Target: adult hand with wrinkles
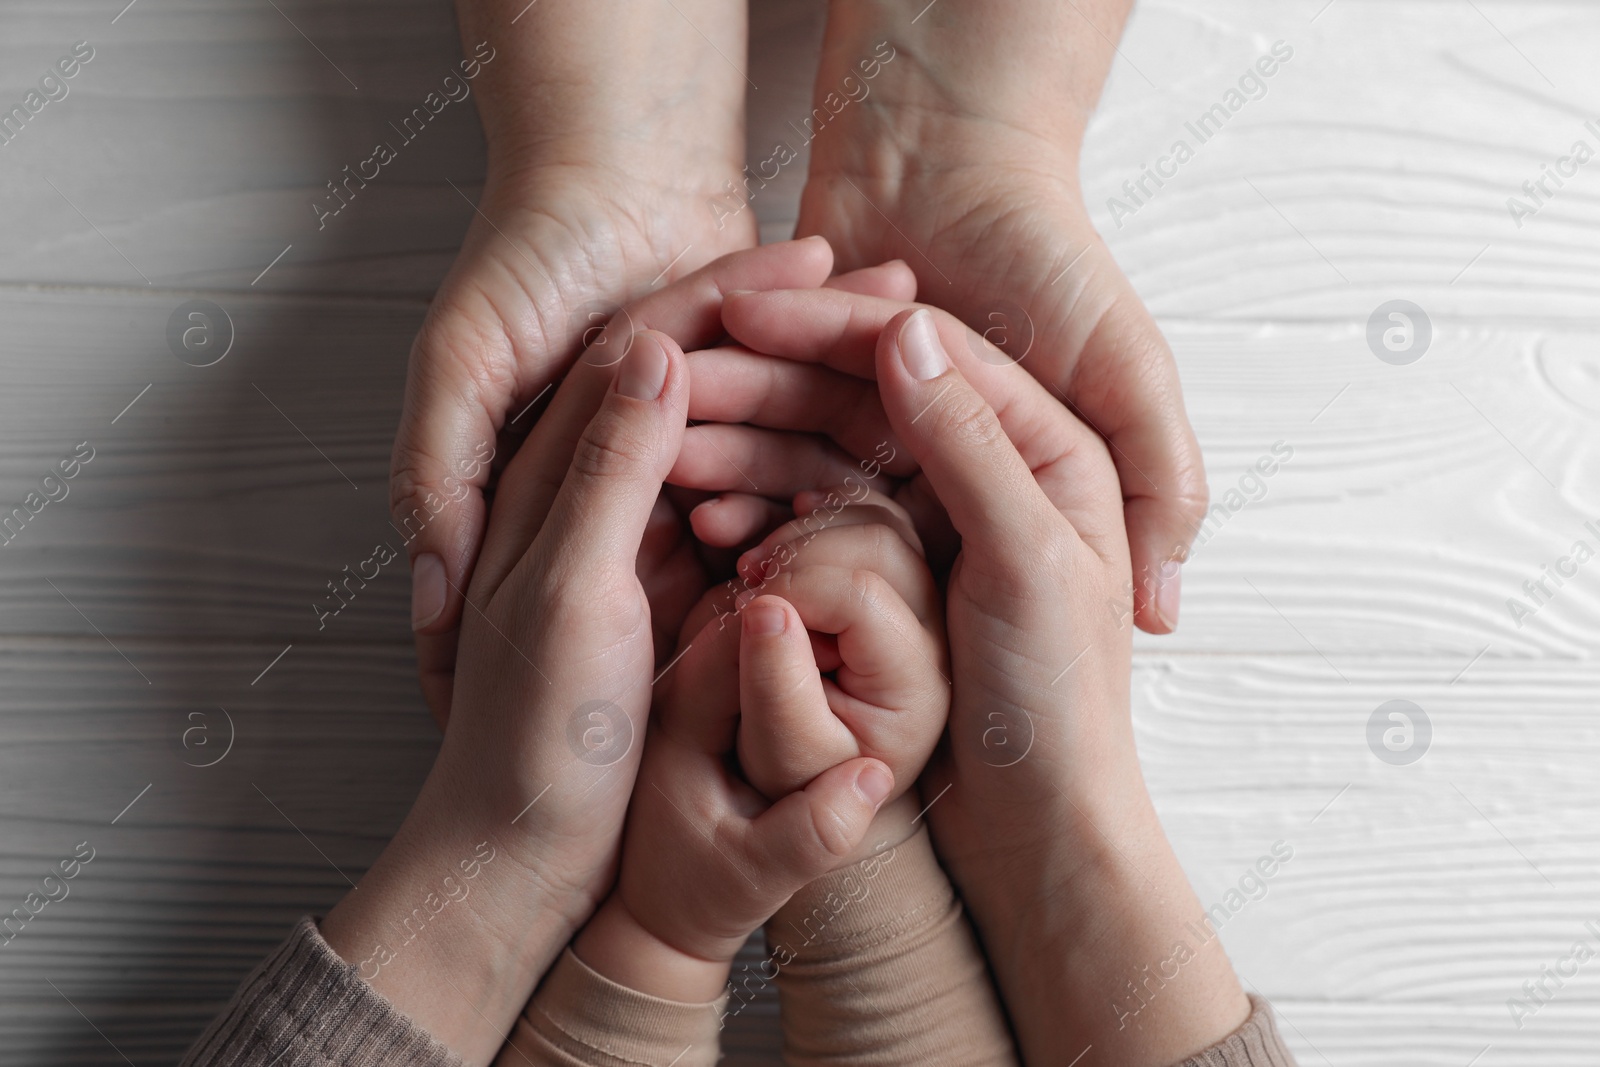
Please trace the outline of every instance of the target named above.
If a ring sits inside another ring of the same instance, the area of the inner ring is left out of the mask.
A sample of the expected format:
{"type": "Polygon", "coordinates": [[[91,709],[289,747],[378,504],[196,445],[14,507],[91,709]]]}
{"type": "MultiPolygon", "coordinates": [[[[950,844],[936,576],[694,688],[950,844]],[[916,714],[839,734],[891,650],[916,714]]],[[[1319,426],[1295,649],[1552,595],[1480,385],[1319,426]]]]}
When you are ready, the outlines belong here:
{"type": "MultiPolygon", "coordinates": [[[[735,344],[700,353],[691,374],[715,373],[718,401],[758,425],[701,427],[716,436],[687,441],[669,479],[710,492],[732,487],[735,466],[776,485],[806,476],[783,468],[786,452],[803,468],[823,452],[833,464],[871,453],[870,439],[888,440],[921,468],[904,494],[945,508],[959,544],[945,590],[953,695],[947,739],[921,784],[935,846],[970,910],[1029,1063],[1067,1063],[1091,1043],[1118,1063],[1174,1063],[1233,1032],[1250,1010],[1217,940],[1199,946],[1130,1028],[1105,1006],[1107,995],[1169,956],[1202,911],[1162,831],[1142,779],[1130,719],[1129,557],[1117,476],[1104,442],[1015,364],[986,362],[979,338],[948,313],[858,294],[817,291],[732,294],[723,306],[724,322],[735,344]],[[776,426],[826,428],[834,443],[777,432],[776,426]],[[837,412],[853,413],[847,434],[837,412]]],[[[752,533],[731,521],[717,533],[734,542],[752,533]]]]}
{"type": "MultiPolygon", "coordinates": [[[[545,414],[502,476],[483,551],[469,588],[452,713],[438,758],[405,824],[361,882],[324,920],[321,931],[331,946],[397,1007],[469,1062],[489,1062],[538,980],[609,888],[658,666],[657,635],[674,633],[708,582],[683,521],[662,493],[663,480],[679,452],[692,400],[684,349],[705,346],[723,336],[719,311],[727,290],[820,285],[832,269],[827,243],[810,239],[736,253],[636,302],[610,324],[562,383],[545,414]],[[375,952],[412,914],[424,892],[481,850],[491,853],[465,895],[430,919],[426,934],[393,951],[375,952]],[[580,741],[593,725],[617,738],[597,757],[580,741]]],[[[836,278],[834,284],[903,292],[905,272],[892,269],[836,278]]]]}
{"type": "Polygon", "coordinates": [[[403,410],[393,452],[389,501],[393,521],[411,540],[412,610],[422,691],[441,726],[449,713],[463,601],[484,536],[490,455],[501,432],[525,429],[532,415],[508,425],[568,369],[597,329],[619,307],[660,283],[684,276],[720,255],[756,245],[752,215],[719,223],[707,203],[741,173],[743,158],[745,4],[740,0],[686,0],[643,6],[620,0],[531,5],[525,0],[456,0],[462,43],[482,69],[472,81],[488,147],[487,171],[462,248],[433,301],[412,349],[403,410]]]}
{"type": "Polygon", "coordinates": [[[814,105],[830,117],[813,139],[797,233],[827,236],[845,269],[899,257],[917,272],[920,299],[950,311],[1001,347],[988,349],[992,360],[1015,359],[1109,442],[1120,480],[1135,583],[1134,619],[1143,630],[1166,634],[1178,621],[1182,561],[1206,507],[1203,459],[1185,414],[1176,364],[1158,327],[1106,249],[1087,213],[1078,180],[1079,148],[1133,0],[1019,0],[999,5],[967,0],[831,0],[814,105]],[[859,63],[880,54],[885,41],[895,53],[870,82],[870,98],[846,105],[841,96],[860,82],[859,63]]]}
{"type": "MultiPolygon", "coordinates": [[[[753,213],[717,211],[727,184],[741,177],[746,10],[738,0],[685,0],[638,10],[617,0],[550,6],[514,0],[457,0],[463,42],[496,50],[475,83],[489,150],[487,178],[460,257],[437,295],[414,347],[391,473],[391,509],[396,526],[412,531],[413,616],[423,694],[441,724],[448,714],[463,599],[484,529],[489,467],[479,462],[501,431],[560,375],[597,319],[646,287],[756,241],[753,213]]],[[[888,39],[898,51],[872,81],[873,99],[835,113],[814,141],[798,232],[827,235],[848,269],[901,256],[916,268],[927,297],[987,332],[1040,378],[1109,438],[1120,470],[1137,584],[1136,620],[1147,631],[1169,631],[1178,617],[1178,570],[1206,500],[1202,462],[1182,409],[1177,373],[1160,333],[1094,233],[1076,183],[1077,149],[1132,0],[1031,1],[997,8],[957,0],[834,0],[817,81],[818,105],[833,113],[838,90],[888,39]]],[[[746,497],[730,507],[747,512],[764,505],[746,497]]]]}

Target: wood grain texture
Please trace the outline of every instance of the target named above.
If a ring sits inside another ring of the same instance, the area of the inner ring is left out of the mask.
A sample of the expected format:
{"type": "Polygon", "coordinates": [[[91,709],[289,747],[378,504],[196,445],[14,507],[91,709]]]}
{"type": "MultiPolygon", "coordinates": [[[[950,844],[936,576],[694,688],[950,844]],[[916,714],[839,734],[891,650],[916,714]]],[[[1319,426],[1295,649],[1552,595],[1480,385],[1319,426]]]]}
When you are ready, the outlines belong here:
{"type": "MultiPolygon", "coordinates": [[[[1592,2],[1165,1],[1140,4],[1086,147],[1082,180],[1093,217],[1173,342],[1218,505],[1185,579],[1184,627],[1173,638],[1138,638],[1134,713],[1147,776],[1173,840],[1205,903],[1222,901],[1278,840],[1295,855],[1222,930],[1246,982],[1271,998],[1304,1064],[1588,1064],[1600,1024],[1593,975],[1586,969],[1518,1028],[1505,1006],[1595,919],[1600,594],[1586,569],[1519,621],[1506,606],[1600,522],[1597,468],[1600,162],[1585,167],[1518,228],[1505,201],[1564,153],[1600,108],[1592,2]],[[1120,228],[1106,205],[1279,39],[1295,57],[1120,228]],[[1368,716],[1394,698],[1413,700],[1431,716],[1433,747],[1412,767],[1383,765],[1366,747],[1368,716]],[[1409,367],[1380,363],[1366,345],[1368,315],[1396,297],[1422,305],[1435,331],[1429,354],[1409,367]],[[1280,443],[1293,453],[1259,482],[1249,472],[1280,443]]],[[[261,4],[174,0],[25,0],[7,5],[0,43],[0,103],[16,100],[73,41],[91,40],[97,57],[0,157],[0,515],[82,440],[96,459],[0,553],[0,897],[19,902],[49,866],[88,839],[96,860],[0,956],[0,1061],[54,1065],[171,1062],[299,913],[324,909],[367,867],[401,819],[438,743],[412,683],[404,575],[385,572],[321,630],[311,607],[328,582],[388,537],[385,479],[410,339],[470,220],[484,160],[475,114],[454,104],[343,214],[318,231],[310,200],[443,77],[460,52],[446,1],[261,4]],[[164,339],[172,309],[200,294],[223,305],[236,325],[236,348],[214,368],[178,363],[164,339]],[[220,743],[227,708],[236,745],[215,768],[191,728],[220,743]]],[[[756,4],[750,153],[759,158],[786,119],[804,114],[816,5],[756,4]]],[[[731,1064],[774,1063],[775,1004],[751,1007],[726,1036],[731,1064]]],[[[756,209],[769,239],[791,225],[800,163],[756,209]]]]}
{"type": "Polygon", "coordinates": [[[1591,3],[1381,4],[1318,0],[1272,5],[1236,0],[1217,4],[1143,3],[1135,16],[1087,147],[1083,170],[1087,204],[1143,296],[1163,317],[1361,323],[1382,300],[1407,296],[1440,318],[1503,322],[1593,319],[1597,256],[1591,236],[1600,213],[1600,173],[1586,166],[1519,230],[1505,202],[1582,137],[1600,145],[1583,127],[1600,106],[1600,90],[1589,58],[1600,41],[1591,3]],[[1277,40],[1295,52],[1249,101],[1203,144],[1184,127],[1221,98],[1277,40]],[[1183,137],[1195,155],[1119,228],[1106,202],[1183,137]]]}

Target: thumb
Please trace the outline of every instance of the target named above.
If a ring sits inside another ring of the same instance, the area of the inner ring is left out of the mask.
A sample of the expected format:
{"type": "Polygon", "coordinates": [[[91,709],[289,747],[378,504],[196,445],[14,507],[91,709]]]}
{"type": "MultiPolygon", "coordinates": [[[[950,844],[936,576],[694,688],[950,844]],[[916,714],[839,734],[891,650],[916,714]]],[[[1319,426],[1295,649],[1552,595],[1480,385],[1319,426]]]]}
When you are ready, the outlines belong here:
{"type": "Polygon", "coordinates": [[[893,430],[911,451],[966,547],[981,551],[989,559],[1021,563],[1036,559],[1042,538],[1060,529],[1061,514],[1035,479],[1032,470],[1007,435],[995,411],[954,366],[943,345],[934,317],[926,308],[898,313],[881,331],[876,352],[876,369],[882,400],[893,430]]]}
{"type": "Polygon", "coordinates": [[[486,407],[476,396],[464,402],[458,382],[447,380],[451,360],[426,361],[413,354],[403,412],[392,452],[389,503],[391,523],[410,560],[412,587],[412,624],[415,629],[419,678],[426,701],[442,728],[448,715],[459,624],[463,600],[486,523],[486,508],[483,493],[495,452],[496,428],[486,407]]]}
{"type": "Polygon", "coordinates": [[[879,808],[894,789],[893,772],[880,760],[862,757],[843,762],[816,777],[804,790],[788,794],[750,824],[749,852],[761,870],[771,873],[789,895],[847,862],[864,840],[879,808]]]}
{"type": "Polygon", "coordinates": [[[805,625],[791,604],[776,596],[761,596],[750,602],[743,610],[738,670],[740,716],[737,747],[740,766],[747,781],[765,796],[776,799],[804,785],[820,771],[838,760],[841,743],[849,755],[857,746],[830,708],[805,625]]]}
{"type": "Polygon", "coordinates": [[[608,393],[576,444],[568,471],[533,546],[547,560],[557,552],[580,573],[625,563],[628,574],[633,574],[644,533],[666,477],[678,455],[686,427],[689,381],[684,355],[675,341],[656,330],[639,332],[622,360],[608,393]]]}
{"type": "Polygon", "coordinates": [[[1181,565],[1205,515],[1208,496],[1202,453],[1186,413],[1176,364],[1161,331],[1123,277],[1115,280],[1126,295],[1100,322],[1084,343],[1078,366],[1096,369],[1073,393],[1078,397],[1111,398],[1083,404],[1083,413],[1108,438],[1123,487],[1127,533],[1135,582],[1135,620],[1142,630],[1158,634],[1172,631],[1177,624],[1180,596],[1181,565]]]}

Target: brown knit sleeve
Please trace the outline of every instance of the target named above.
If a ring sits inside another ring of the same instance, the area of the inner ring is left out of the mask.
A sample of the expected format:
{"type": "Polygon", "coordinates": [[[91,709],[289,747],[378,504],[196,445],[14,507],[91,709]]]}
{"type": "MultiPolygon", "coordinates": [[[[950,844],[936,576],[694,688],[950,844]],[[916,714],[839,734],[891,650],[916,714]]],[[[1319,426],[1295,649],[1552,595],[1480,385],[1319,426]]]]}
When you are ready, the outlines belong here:
{"type": "Polygon", "coordinates": [[[183,1067],[459,1067],[462,1061],[412,1022],[358,976],[357,969],[340,958],[323,939],[311,917],[302,918],[287,939],[247,976],[222,1014],[210,1024],[182,1061],[183,1067]]]}
{"type": "Polygon", "coordinates": [[[1019,1062],[986,962],[958,898],[936,858],[925,826],[903,844],[813,882],[799,893],[765,926],[771,965],[776,970],[786,1063],[799,1067],[846,1064],[899,1065],[1013,1065],[1019,1062]]]}
{"type": "Polygon", "coordinates": [[[499,1067],[633,1067],[671,1064],[675,1067],[711,1067],[719,1060],[719,1036],[725,997],[709,1003],[687,1004],[662,999],[621,986],[588,967],[568,948],[553,967],[519,1019],[510,1041],[495,1063],[499,1067]]]}
{"type": "Polygon", "coordinates": [[[1296,1063],[1277,1030],[1270,1005],[1261,997],[1250,995],[1251,1014],[1238,1030],[1213,1046],[1183,1061],[1176,1067],[1296,1067],[1296,1063]]]}

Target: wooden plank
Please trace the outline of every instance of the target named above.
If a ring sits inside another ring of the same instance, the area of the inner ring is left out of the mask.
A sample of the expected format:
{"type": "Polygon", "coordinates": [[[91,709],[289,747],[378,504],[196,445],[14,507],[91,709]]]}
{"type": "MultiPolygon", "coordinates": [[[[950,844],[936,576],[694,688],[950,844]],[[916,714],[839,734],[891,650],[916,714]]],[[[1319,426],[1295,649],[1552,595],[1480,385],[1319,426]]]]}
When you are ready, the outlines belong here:
{"type": "Polygon", "coordinates": [[[1600,37],[1588,3],[1483,3],[1458,10],[1432,3],[1230,3],[1139,5],[1085,147],[1082,175],[1090,213],[1146,301],[1162,317],[1363,323],[1374,307],[1395,297],[1416,301],[1437,319],[1512,322],[1595,319],[1598,259],[1590,235],[1600,219],[1600,171],[1586,166],[1519,228],[1506,201],[1583,138],[1600,150],[1600,134],[1584,128],[1600,101],[1600,84],[1591,60],[1600,37]],[[1193,132],[1187,126],[1226,96],[1278,40],[1294,55],[1213,126],[1193,132]],[[1170,179],[1130,196],[1122,188],[1166,157],[1170,179]],[[1173,146],[1182,139],[1194,155],[1180,166],[1173,146]],[[1114,196],[1134,211],[1131,217],[1109,206],[1114,196]]]}
{"type": "MultiPolygon", "coordinates": [[[[13,632],[117,633],[133,635],[191,633],[311,638],[319,632],[313,606],[384,538],[403,549],[401,536],[388,525],[388,460],[411,335],[421,320],[421,305],[238,296],[225,299],[237,336],[233,351],[213,367],[195,368],[168,351],[167,325],[177,303],[164,295],[40,293],[0,295],[8,325],[0,429],[5,458],[0,464],[6,515],[83,441],[95,450],[62,499],[45,505],[0,551],[0,571],[13,632]]],[[[351,638],[400,635],[391,625],[409,599],[409,580],[391,564],[330,625],[351,638]],[[367,620],[382,606],[382,626],[367,620]]]]}
{"type": "MultiPolygon", "coordinates": [[[[1593,319],[1596,258],[1580,235],[1600,223],[1600,194],[1579,177],[1519,230],[1505,201],[1570,147],[1600,95],[1586,58],[1600,42],[1581,2],[1481,4],[1517,47],[1470,11],[1458,19],[1421,0],[1374,6],[1343,1],[1311,23],[1319,4],[1264,6],[1252,0],[1140,8],[1085,150],[1084,179],[1092,214],[1146,299],[1165,317],[1362,320],[1382,300],[1409,295],[1438,316],[1593,319]],[[1299,50],[1255,100],[1119,230],[1105,202],[1185,134],[1184,124],[1217,100],[1276,38],[1299,50]]],[[[335,221],[318,232],[310,199],[434,86],[460,55],[448,6],[431,0],[286,8],[332,65],[271,8],[245,12],[220,2],[137,6],[113,26],[90,0],[72,2],[27,9],[0,50],[3,89],[17,96],[74,40],[91,37],[99,50],[64,102],[46,107],[28,133],[2,150],[15,162],[0,173],[16,230],[0,256],[0,282],[144,286],[211,289],[242,289],[290,243],[296,247],[257,285],[274,291],[430,294],[453,257],[472,210],[448,182],[475,196],[484,158],[475,118],[455,104],[335,221]],[[43,179],[50,178],[136,267],[115,252],[43,179]]],[[[775,67],[766,94],[753,93],[752,153],[805,111],[807,79],[776,48],[815,39],[814,22],[788,6],[757,20],[757,56],[775,67]]],[[[789,187],[757,206],[769,236],[783,232],[789,187]]]]}
{"type": "MultiPolygon", "coordinates": [[[[1174,638],[1139,640],[1149,650],[1310,652],[1436,654],[1461,667],[1474,656],[1583,655],[1600,632],[1600,603],[1590,582],[1526,591],[1582,539],[1599,550],[1600,505],[1589,498],[1600,461],[1590,429],[1600,405],[1583,333],[1456,325],[1440,333],[1435,354],[1404,368],[1379,362],[1356,327],[1309,324],[1256,327],[1190,323],[1170,330],[1184,367],[1191,413],[1206,449],[1214,506],[1187,574],[1184,625],[1174,638]]],[[[82,440],[95,447],[95,459],[0,552],[0,633],[94,634],[148,636],[187,634],[260,638],[266,645],[323,638],[404,640],[409,587],[402,569],[387,568],[321,631],[312,605],[381,541],[403,547],[387,519],[386,472],[408,344],[422,311],[416,303],[228,296],[236,349],[212,368],[188,367],[167,351],[166,325],[176,303],[153,294],[0,293],[8,335],[0,341],[0,500],[15,506],[82,440]]]]}
{"type": "Polygon", "coordinates": [[[1248,331],[1207,328],[1169,330],[1185,374],[1188,407],[1206,453],[1213,505],[1185,575],[1185,619],[1176,639],[1141,639],[1138,647],[1285,651],[1435,653],[1462,666],[1475,655],[1588,655],[1598,634],[1594,586],[1579,579],[1527,590],[1557,564],[1571,576],[1574,543],[1600,550],[1600,536],[1586,525],[1600,518],[1600,506],[1587,489],[1599,461],[1586,375],[1591,364],[1580,334],[1455,327],[1437,339],[1439,351],[1408,367],[1391,366],[1373,357],[1358,329],[1277,326],[1248,331]]]}
{"type": "MultiPolygon", "coordinates": [[[[1304,1063],[1590,1063],[1597,1016],[1586,974],[1517,1028],[1505,1004],[1580,937],[1592,917],[1597,596],[1586,572],[1542,596],[1525,591],[1600,522],[1592,428],[1600,406],[1594,339],[1599,171],[1586,166],[1518,228],[1505,202],[1580,138],[1600,102],[1592,3],[1219,3],[1140,5],[1084,153],[1083,182],[1093,218],[1174,342],[1220,512],[1187,572],[1184,627],[1173,639],[1137,638],[1136,724],[1151,790],[1203,901],[1218,902],[1277,840],[1296,855],[1222,932],[1243,976],[1271,996],[1304,1063]],[[1296,56],[1121,227],[1106,207],[1278,38],[1296,56]],[[1432,718],[1433,748],[1411,767],[1380,763],[1365,740],[1372,711],[1396,697],[1416,701],[1432,718]],[[1397,297],[1423,306],[1435,335],[1421,362],[1391,367],[1368,349],[1367,318],[1397,297]],[[1281,441],[1294,452],[1260,488],[1248,472],[1281,441]]],[[[469,221],[484,161],[476,118],[456,104],[339,218],[317,231],[310,198],[433,87],[460,55],[448,4],[431,0],[244,8],[223,0],[138,5],[121,14],[88,0],[12,4],[0,50],[0,102],[16,98],[76,39],[93,40],[97,58],[0,158],[8,235],[0,258],[0,501],[19,500],[77,441],[92,441],[97,457],[0,555],[1,894],[20,900],[43,870],[87,838],[101,850],[71,892],[0,955],[0,1043],[18,1063],[121,1063],[79,1008],[135,1063],[173,1059],[298,913],[327,907],[370,862],[404,814],[437,744],[410,677],[404,575],[386,572],[322,632],[309,605],[386,533],[386,465],[410,338],[469,221]],[[234,316],[238,346],[215,368],[185,367],[166,348],[167,316],[198,291],[234,316]],[[217,768],[194,768],[182,732],[221,706],[235,718],[238,745],[217,768]],[[337,866],[330,866],[254,787],[259,785],[337,866]]],[[[762,89],[752,97],[751,156],[804,109],[816,11],[759,4],[752,33],[762,89]]],[[[772,1063],[773,1003],[762,1000],[727,1035],[730,1063],[772,1063]]],[[[801,163],[757,210],[768,238],[786,229],[801,163]]]]}
{"type": "Polygon", "coordinates": [[[481,134],[471,102],[449,104],[343,212],[320,230],[310,204],[344,168],[370,156],[377,139],[401,140],[390,130],[449,75],[461,55],[449,4],[431,0],[247,7],[210,0],[179,5],[138,4],[112,24],[104,4],[73,0],[8,14],[8,35],[0,50],[5,98],[19,97],[75,40],[88,39],[96,51],[64,100],[46,105],[17,140],[0,148],[9,238],[0,257],[0,282],[243,290],[288,244],[296,247],[255,287],[273,291],[430,294],[453,258],[473,209],[447,182],[473,192],[484,170],[481,134]]]}
{"type": "MultiPolygon", "coordinates": [[[[1592,706],[1600,668],[1586,662],[1484,663],[1454,686],[1431,659],[1368,660],[1352,671],[1352,686],[1332,685],[1316,656],[1141,657],[1133,691],[1142,758],[1158,807],[1205,904],[1228,903],[1228,893],[1279,840],[1294,851],[1255,899],[1227,918],[1222,935],[1245,978],[1288,1005],[1343,1006],[1323,1024],[1295,1019],[1315,1045],[1340,1041],[1360,1063],[1359,1013],[1412,1005],[1439,1018],[1498,1012],[1545,960],[1564,951],[1593,914],[1590,870],[1600,831],[1587,815],[1600,801],[1590,769],[1600,753],[1592,706]],[[1381,764],[1366,747],[1366,721],[1377,704],[1398,696],[1418,702],[1433,721],[1433,747],[1411,767],[1381,764]]],[[[20,1042],[71,1033],[46,976],[79,1002],[114,1040],[170,1057],[300,913],[327,909],[372,860],[403,816],[438,742],[411,685],[409,656],[396,647],[331,644],[292,652],[256,687],[248,683],[260,660],[254,648],[234,644],[150,642],[135,654],[171,685],[143,686],[77,643],[38,639],[0,643],[0,780],[7,783],[5,848],[0,853],[0,899],[21,899],[50,865],[87,839],[97,851],[64,900],[51,905],[0,954],[0,1001],[35,1006],[27,1018],[0,1016],[0,1031],[20,1042]],[[222,719],[187,715],[227,707],[237,730],[233,751],[212,769],[187,766],[212,756],[181,737],[197,721],[222,735],[222,719]],[[148,1015],[144,1003],[182,999],[186,1008],[148,1015]]],[[[1561,1031],[1560,1001],[1538,1015],[1542,1032],[1561,1031]]],[[[767,1025],[740,1023],[748,1040],[760,1042],[767,1025]]]]}
{"type": "MultiPolygon", "coordinates": [[[[241,978],[303,913],[323,913],[359,878],[403,819],[437,748],[437,733],[415,693],[410,654],[396,645],[324,645],[291,652],[258,685],[249,681],[261,662],[255,649],[231,644],[147,642],[125,649],[162,683],[147,687],[79,642],[31,640],[1,647],[0,780],[7,784],[7,835],[0,853],[0,899],[20,903],[52,866],[86,840],[95,851],[61,900],[49,904],[0,954],[0,1028],[8,1051],[28,1062],[95,1062],[106,1055],[104,1043],[45,980],[53,982],[128,1056],[173,1059],[220,1008],[241,978]]],[[[731,1024],[727,1043],[734,1060],[773,1047],[775,1002],[768,995],[731,1024]]]]}

